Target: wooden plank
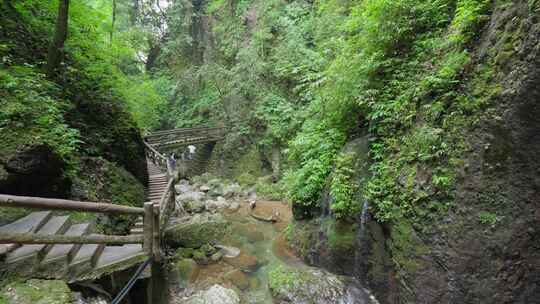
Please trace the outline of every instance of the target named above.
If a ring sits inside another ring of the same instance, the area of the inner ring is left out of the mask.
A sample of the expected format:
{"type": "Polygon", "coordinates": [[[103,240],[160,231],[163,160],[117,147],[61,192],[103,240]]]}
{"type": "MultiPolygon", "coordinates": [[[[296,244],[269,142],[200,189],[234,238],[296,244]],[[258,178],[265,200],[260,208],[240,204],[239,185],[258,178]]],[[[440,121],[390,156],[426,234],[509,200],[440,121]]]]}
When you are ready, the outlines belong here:
{"type": "Polygon", "coordinates": [[[142,208],[133,207],[111,204],[107,203],[87,202],[73,201],[69,200],[19,196],[5,195],[0,194],[0,207],[21,208],[43,209],[50,210],[78,211],[83,212],[107,213],[110,214],[144,214],[144,209],[142,208]]]}
{"type": "Polygon", "coordinates": [[[59,235],[51,235],[28,233],[0,233],[0,244],[10,243],[29,244],[136,244],[143,243],[143,237],[138,235],[119,236],[107,235],[85,235],[81,236],[59,235]]]}
{"type": "Polygon", "coordinates": [[[144,137],[146,138],[153,137],[172,134],[178,134],[194,132],[207,131],[212,131],[225,129],[225,127],[209,127],[203,126],[205,127],[184,128],[172,129],[168,130],[154,131],[144,137]]]}
{"type": "Polygon", "coordinates": [[[145,141],[142,142],[145,144],[146,148],[150,150],[152,152],[157,156],[160,158],[163,158],[161,159],[166,160],[165,156],[163,155],[155,149],[155,148],[145,141]]]}
{"type": "Polygon", "coordinates": [[[153,223],[152,221],[153,228],[152,251],[152,255],[157,262],[161,261],[161,253],[160,248],[161,244],[160,239],[160,208],[158,204],[154,204],[153,207],[153,223]]]}
{"type": "Polygon", "coordinates": [[[153,229],[153,203],[151,202],[145,202],[144,207],[145,213],[143,221],[143,234],[144,238],[143,245],[143,250],[150,256],[152,255],[152,251],[153,229]]]}

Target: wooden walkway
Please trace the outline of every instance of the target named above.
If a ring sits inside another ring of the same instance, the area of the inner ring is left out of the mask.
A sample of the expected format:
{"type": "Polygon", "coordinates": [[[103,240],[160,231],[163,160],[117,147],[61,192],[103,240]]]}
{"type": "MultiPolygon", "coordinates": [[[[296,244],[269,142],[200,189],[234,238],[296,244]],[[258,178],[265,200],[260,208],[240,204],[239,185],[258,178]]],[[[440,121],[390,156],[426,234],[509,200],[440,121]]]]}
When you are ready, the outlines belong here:
{"type": "Polygon", "coordinates": [[[102,276],[126,269],[141,263],[150,257],[159,262],[161,254],[160,236],[167,224],[172,212],[179,206],[175,203],[174,184],[176,177],[176,169],[172,168],[164,155],[157,150],[160,148],[220,140],[222,133],[222,128],[197,128],[168,130],[156,132],[145,137],[149,182],[146,189],[146,202],[144,208],[128,207],[113,204],[70,201],[66,200],[13,196],[0,194],[0,207],[29,208],[44,210],[34,212],[10,224],[0,227],[0,258],[4,261],[0,265],[0,271],[15,272],[20,276],[61,279],[71,282],[96,279],[102,276]],[[95,234],[91,223],[74,223],[68,215],[54,213],[53,210],[119,214],[130,214],[138,217],[128,236],[109,236],[95,234]]]}
{"type": "MultiPolygon", "coordinates": [[[[147,255],[144,251],[141,244],[126,244],[117,246],[100,244],[20,244],[13,243],[0,245],[4,258],[4,264],[1,270],[16,272],[18,276],[29,276],[37,274],[41,277],[60,279],[64,279],[71,282],[96,278],[102,275],[126,269],[132,265],[143,261],[147,255]]],[[[62,236],[79,237],[91,234],[92,228],[89,223],[72,224],[69,215],[54,215],[52,211],[33,212],[10,224],[0,227],[0,233],[15,233],[34,234],[42,236],[62,236]]]]}

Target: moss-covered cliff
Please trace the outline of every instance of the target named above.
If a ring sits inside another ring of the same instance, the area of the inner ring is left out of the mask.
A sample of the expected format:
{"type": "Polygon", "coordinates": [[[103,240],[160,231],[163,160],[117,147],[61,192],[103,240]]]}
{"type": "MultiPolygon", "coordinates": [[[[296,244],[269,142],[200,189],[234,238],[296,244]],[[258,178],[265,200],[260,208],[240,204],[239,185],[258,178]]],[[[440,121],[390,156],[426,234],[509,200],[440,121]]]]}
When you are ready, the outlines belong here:
{"type": "MultiPolygon", "coordinates": [[[[56,3],[45,4],[41,2],[14,3],[3,0],[0,4],[0,86],[0,143],[0,193],[7,194],[113,202],[121,204],[138,205],[144,201],[143,185],[147,179],[145,155],[140,131],[116,86],[120,76],[112,76],[118,67],[99,55],[99,43],[85,44],[81,37],[84,33],[99,40],[99,31],[89,31],[85,27],[96,21],[83,19],[85,7],[77,4],[72,6],[69,37],[64,53],[65,59],[56,77],[45,76],[44,69],[51,31],[54,27],[56,3]]],[[[1,210],[0,222],[8,222],[22,213],[17,210],[1,210]]]]}
{"type": "Polygon", "coordinates": [[[163,119],[180,127],[209,121],[231,127],[219,156],[234,161],[221,166],[229,171],[256,148],[259,167],[272,168],[273,150],[283,157],[283,180],[297,220],[287,232],[291,241],[307,261],[360,277],[373,288],[383,303],[530,303],[538,297],[538,218],[538,165],[534,158],[539,147],[538,133],[539,33],[540,3],[536,1],[445,0],[283,1],[213,1],[203,2],[175,1],[170,16],[178,26],[168,47],[161,55],[161,67],[180,82],[177,89],[183,95],[170,103],[181,112],[163,119]],[[351,155],[343,149],[368,133],[367,148],[351,155]],[[174,59],[178,51],[188,56],[201,51],[203,58],[192,63],[174,59]],[[195,48],[190,47],[188,36],[195,39],[205,32],[195,48]],[[197,10],[196,18],[185,18],[197,10]]]}

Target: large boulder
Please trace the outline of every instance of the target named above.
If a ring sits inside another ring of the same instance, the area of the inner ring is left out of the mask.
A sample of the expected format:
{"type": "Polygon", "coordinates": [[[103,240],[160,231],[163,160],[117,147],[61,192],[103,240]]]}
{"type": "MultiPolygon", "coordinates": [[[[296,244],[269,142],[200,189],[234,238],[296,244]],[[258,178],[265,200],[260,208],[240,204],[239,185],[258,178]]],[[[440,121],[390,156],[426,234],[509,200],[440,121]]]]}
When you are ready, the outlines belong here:
{"type": "Polygon", "coordinates": [[[241,192],[241,187],[238,183],[234,183],[225,187],[223,191],[223,195],[224,197],[229,199],[239,195],[241,192]]]}
{"type": "Polygon", "coordinates": [[[42,280],[32,279],[23,283],[19,282],[9,284],[2,289],[0,296],[0,303],[13,304],[48,304],[52,303],[57,304],[71,304],[73,299],[71,291],[66,283],[60,280],[42,280]]]}
{"type": "Polygon", "coordinates": [[[192,187],[188,184],[182,183],[178,183],[178,184],[174,186],[175,190],[175,191],[178,195],[184,193],[188,192],[192,190],[192,187]]]}
{"type": "Polygon", "coordinates": [[[177,202],[182,204],[188,202],[199,202],[203,200],[205,196],[206,195],[202,192],[198,191],[188,191],[176,196],[176,200],[177,202]]]}
{"type": "Polygon", "coordinates": [[[225,288],[219,285],[214,285],[208,289],[198,293],[186,300],[179,303],[190,304],[240,304],[240,299],[238,295],[234,290],[225,288]]]}
{"type": "Polygon", "coordinates": [[[374,304],[378,303],[373,296],[352,279],[348,277],[338,276],[320,269],[312,268],[295,269],[284,266],[278,266],[269,272],[269,287],[276,303],[283,304],[293,303],[296,304],[374,304]]]}
{"type": "Polygon", "coordinates": [[[206,244],[214,242],[221,239],[229,229],[229,223],[219,214],[196,214],[189,218],[185,218],[177,223],[173,222],[165,232],[165,241],[172,246],[177,246],[194,248],[198,248],[206,244]]]}
{"type": "Polygon", "coordinates": [[[58,153],[53,150],[53,147],[44,144],[40,145],[26,146],[9,155],[4,155],[0,150],[0,193],[18,195],[63,198],[69,197],[71,182],[64,174],[64,169],[68,166],[58,153]]]}

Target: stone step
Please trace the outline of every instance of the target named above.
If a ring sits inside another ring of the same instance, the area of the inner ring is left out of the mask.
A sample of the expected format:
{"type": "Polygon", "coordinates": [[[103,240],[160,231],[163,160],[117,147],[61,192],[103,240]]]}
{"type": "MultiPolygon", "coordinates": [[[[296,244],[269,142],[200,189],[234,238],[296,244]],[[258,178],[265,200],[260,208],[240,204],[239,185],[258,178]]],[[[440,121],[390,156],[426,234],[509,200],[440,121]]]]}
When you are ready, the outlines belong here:
{"type": "MultiPolygon", "coordinates": [[[[0,228],[0,232],[5,233],[29,233],[34,232],[38,230],[50,219],[52,215],[52,211],[45,211],[41,212],[33,212],[26,216],[14,222],[1,227],[0,228]]],[[[0,244],[0,255],[3,255],[20,247],[20,244],[0,244]]]]}
{"type": "MultiPolygon", "coordinates": [[[[51,249],[41,262],[43,264],[45,264],[62,260],[67,262],[72,260],[77,253],[81,247],[81,244],[56,244],[51,249]]],[[[77,224],[72,226],[66,231],[65,235],[74,236],[80,236],[88,234],[91,226],[88,222],[83,224],[77,224]]]]}
{"type": "MultiPolygon", "coordinates": [[[[31,259],[38,259],[43,256],[47,254],[52,247],[52,245],[38,244],[32,244],[30,245],[24,245],[11,252],[7,254],[5,262],[9,264],[20,262],[24,260],[31,259]]],[[[63,234],[69,227],[69,216],[54,216],[37,231],[36,234],[50,235],[63,234]]]]}
{"type": "Polygon", "coordinates": [[[144,225],[143,221],[139,221],[135,223],[134,228],[143,228],[144,226],[144,225]]]}

